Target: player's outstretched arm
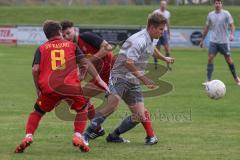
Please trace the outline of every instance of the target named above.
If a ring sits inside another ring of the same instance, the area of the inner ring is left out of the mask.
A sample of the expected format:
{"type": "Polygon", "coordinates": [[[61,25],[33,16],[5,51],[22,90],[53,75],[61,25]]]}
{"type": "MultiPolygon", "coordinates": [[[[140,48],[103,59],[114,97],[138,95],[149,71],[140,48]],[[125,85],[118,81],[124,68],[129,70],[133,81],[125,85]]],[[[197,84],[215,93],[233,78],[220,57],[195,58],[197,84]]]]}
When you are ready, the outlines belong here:
{"type": "Polygon", "coordinates": [[[199,45],[202,49],[203,48],[204,40],[206,36],[207,35],[209,30],[209,26],[207,24],[204,29],[202,34],[203,34],[202,38],[199,45]]]}
{"type": "Polygon", "coordinates": [[[87,58],[83,58],[79,60],[79,64],[78,62],[80,69],[82,65],[83,66],[87,66],[87,70],[90,75],[94,78],[94,80],[98,82],[98,84],[100,84],[105,90],[109,92],[109,89],[106,83],[102,80],[94,66],[87,58]]]}
{"type": "Polygon", "coordinates": [[[142,72],[140,72],[138,68],[134,65],[134,61],[130,59],[127,59],[124,63],[124,64],[129,71],[137,78],[144,83],[144,86],[145,84],[148,88],[152,89],[156,87],[155,83],[151,80],[145,76],[144,75],[142,72]]]}
{"type": "Polygon", "coordinates": [[[156,47],[154,50],[154,57],[158,59],[162,60],[168,63],[174,63],[174,61],[175,59],[171,57],[167,57],[160,53],[160,52],[156,47]]]}
{"type": "Polygon", "coordinates": [[[88,68],[88,64],[83,64],[80,66],[79,64],[79,71],[80,75],[79,76],[80,80],[83,80],[85,78],[88,68]]]}
{"type": "Polygon", "coordinates": [[[93,56],[88,59],[92,62],[93,62],[102,58],[105,56],[106,56],[107,53],[112,50],[112,46],[106,41],[104,39],[102,43],[101,43],[99,51],[93,56]]]}
{"type": "Polygon", "coordinates": [[[234,23],[232,23],[228,26],[230,26],[230,35],[229,40],[232,41],[234,40],[235,27],[234,23]]]}
{"type": "Polygon", "coordinates": [[[40,96],[41,92],[40,93],[40,89],[38,85],[39,73],[39,64],[34,64],[32,68],[32,74],[33,78],[37,93],[38,96],[40,96]]]}

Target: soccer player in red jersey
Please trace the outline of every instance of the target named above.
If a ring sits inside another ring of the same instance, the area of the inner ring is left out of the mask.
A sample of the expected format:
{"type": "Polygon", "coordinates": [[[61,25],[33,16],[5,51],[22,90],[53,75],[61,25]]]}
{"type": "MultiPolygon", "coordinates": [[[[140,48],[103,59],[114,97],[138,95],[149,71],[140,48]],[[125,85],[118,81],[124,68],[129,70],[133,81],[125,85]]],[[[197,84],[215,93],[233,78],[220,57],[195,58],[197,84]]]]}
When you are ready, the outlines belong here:
{"type": "MultiPolygon", "coordinates": [[[[94,64],[100,76],[104,81],[104,82],[108,84],[110,73],[111,70],[114,62],[114,55],[111,50],[112,50],[112,46],[105,40],[102,39],[102,38],[95,34],[90,32],[87,32],[79,34],[76,33],[73,22],[65,20],[61,22],[63,37],[67,40],[74,42],[78,45],[83,52],[84,54],[88,56],[90,61],[94,64]]],[[[104,91],[100,85],[95,81],[94,83],[88,83],[83,89],[84,96],[90,98],[95,96],[104,91]]],[[[93,105],[92,105],[89,100],[88,107],[88,118],[91,120],[95,115],[95,109],[93,105]]],[[[98,130],[89,137],[93,139],[97,137],[102,136],[105,134],[104,130],[100,125],[98,129],[98,130]]],[[[84,76],[84,73],[80,74],[80,75],[84,76]]]]}
{"type": "Polygon", "coordinates": [[[26,136],[20,144],[16,148],[15,153],[21,153],[32,143],[33,139],[33,135],[37,128],[41,119],[45,113],[53,110],[58,104],[61,100],[65,100],[71,107],[71,108],[77,112],[76,117],[74,123],[74,135],[72,141],[73,145],[80,148],[82,151],[86,152],[90,149],[87,144],[82,138],[82,134],[85,128],[86,123],[83,119],[87,115],[85,110],[86,106],[86,101],[82,94],[80,83],[78,67],[82,65],[87,66],[89,74],[94,77],[94,80],[98,82],[100,86],[107,90],[108,90],[107,84],[101,79],[94,67],[85,57],[77,45],[69,41],[63,39],[61,30],[61,26],[59,22],[51,21],[46,21],[43,26],[43,30],[45,34],[48,39],[48,41],[39,47],[36,51],[33,63],[32,70],[33,77],[35,84],[37,92],[38,97],[36,102],[34,106],[34,110],[29,116],[26,126],[26,136]]]}

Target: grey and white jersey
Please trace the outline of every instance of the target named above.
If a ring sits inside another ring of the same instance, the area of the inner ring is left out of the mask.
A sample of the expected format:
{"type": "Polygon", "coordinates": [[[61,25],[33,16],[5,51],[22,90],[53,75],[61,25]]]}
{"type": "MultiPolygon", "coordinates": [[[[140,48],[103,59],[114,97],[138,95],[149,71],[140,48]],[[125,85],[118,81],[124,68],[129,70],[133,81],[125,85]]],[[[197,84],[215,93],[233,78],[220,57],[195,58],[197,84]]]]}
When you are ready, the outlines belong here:
{"type": "Polygon", "coordinates": [[[141,31],[140,31],[129,37],[126,41],[122,46],[119,52],[119,54],[117,58],[111,71],[111,74],[110,79],[115,77],[122,78],[130,82],[131,83],[138,84],[140,83],[138,79],[128,70],[124,64],[124,62],[128,59],[129,59],[133,60],[135,65],[139,70],[143,74],[148,63],[149,57],[153,55],[154,50],[155,46],[146,29],[145,29],[141,31]]]}
{"type": "Polygon", "coordinates": [[[221,10],[221,12],[217,13],[214,11],[210,12],[207,17],[207,22],[205,23],[209,26],[210,36],[210,42],[218,43],[222,44],[227,43],[229,43],[228,34],[228,30],[229,24],[233,23],[233,19],[230,13],[226,10],[221,10]]]}

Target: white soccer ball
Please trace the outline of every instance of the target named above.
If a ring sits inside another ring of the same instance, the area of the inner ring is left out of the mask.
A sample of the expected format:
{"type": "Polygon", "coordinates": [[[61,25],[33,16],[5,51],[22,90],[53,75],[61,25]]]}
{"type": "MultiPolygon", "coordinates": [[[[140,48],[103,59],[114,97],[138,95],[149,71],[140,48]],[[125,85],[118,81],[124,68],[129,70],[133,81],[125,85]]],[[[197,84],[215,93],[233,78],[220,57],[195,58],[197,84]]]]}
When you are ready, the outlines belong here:
{"type": "Polygon", "coordinates": [[[216,100],[221,98],[225,96],[226,91],[226,87],[224,83],[222,81],[218,80],[213,80],[209,82],[208,81],[205,87],[205,89],[207,93],[208,97],[212,98],[210,99],[214,99],[216,100]]]}

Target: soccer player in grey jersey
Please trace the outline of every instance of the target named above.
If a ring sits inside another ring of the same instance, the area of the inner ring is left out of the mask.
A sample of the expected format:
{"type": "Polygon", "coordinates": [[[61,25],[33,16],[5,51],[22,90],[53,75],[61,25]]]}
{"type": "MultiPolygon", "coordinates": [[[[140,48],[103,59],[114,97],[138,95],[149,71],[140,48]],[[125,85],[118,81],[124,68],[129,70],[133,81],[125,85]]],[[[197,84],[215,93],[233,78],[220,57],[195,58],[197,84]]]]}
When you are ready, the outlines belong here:
{"type": "Polygon", "coordinates": [[[170,57],[166,57],[161,54],[154,46],[153,39],[158,39],[163,32],[167,21],[161,14],[157,13],[151,13],[148,18],[147,28],[133,35],[127,39],[120,50],[119,55],[115,63],[111,72],[110,80],[109,84],[110,90],[110,94],[108,97],[107,104],[96,113],[95,118],[91,122],[90,126],[88,127],[84,136],[87,142],[89,138],[89,135],[93,133],[98,126],[104,122],[106,118],[116,110],[122,98],[129,108],[133,115],[126,117],[122,122],[106,139],[109,142],[129,142],[126,140],[119,136],[124,133],[133,128],[140,122],[142,123],[147,133],[146,141],[145,143],[149,145],[155,144],[157,143],[157,139],[153,132],[150,118],[146,108],[144,107],[143,98],[140,85],[140,81],[149,88],[151,89],[156,87],[153,81],[148,78],[144,75],[145,66],[147,65],[149,57],[153,55],[158,58],[169,63],[173,63],[174,59],[170,57]]]}
{"type": "MultiPolygon", "coordinates": [[[[170,55],[170,48],[169,44],[170,36],[170,18],[171,14],[170,13],[167,9],[167,2],[169,1],[165,0],[161,0],[160,3],[160,8],[154,11],[155,12],[157,12],[163,15],[167,20],[167,25],[166,23],[165,28],[163,34],[159,39],[156,46],[157,46],[156,48],[160,50],[162,44],[163,47],[164,45],[165,55],[169,57],[170,55]]],[[[171,69],[171,68],[169,64],[167,62],[167,67],[170,71],[171,69]]],[[[156,58],[155,61],[156,62],[157,62],[156,58]]]]}
{"type": "MultiPolygon", "coordinates": [[[[215,10],[209,13],[207,17],[206,27],[205,28],[203,32],[203,37],[200,43],[200,47],[203,47],[203,42],[209,30],[210,32],[210,41],[208,55],[207,76],[207,81],[211,81],[212,73],[214,69],[214,64],[213,66],[215,56],[219,51],[225,58],[225,59],[229,66],[229,68],[238,86],[239,84],[240,86],[240,80],[236,73],[234,64],[230,54],[230,47],[229,40],[232,41],[234,40],[234,34],[235,28],[233,19],[231,15],[227,10],[223,10],[222,7],[222,0],[214,0],[214,2],[215,10]],[[228,27],[230,27],[230,35],[228,38],[228,27]]],[[[202,84],[206,86],[206,82],[202,84]]]]}

